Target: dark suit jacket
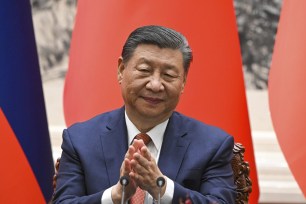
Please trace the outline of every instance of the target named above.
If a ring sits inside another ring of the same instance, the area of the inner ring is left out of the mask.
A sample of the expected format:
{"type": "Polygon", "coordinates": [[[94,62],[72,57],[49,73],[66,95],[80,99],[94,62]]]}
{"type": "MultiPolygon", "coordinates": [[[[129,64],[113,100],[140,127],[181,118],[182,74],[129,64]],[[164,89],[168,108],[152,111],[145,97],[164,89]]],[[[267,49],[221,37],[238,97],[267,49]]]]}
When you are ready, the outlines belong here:
{"type": "MultiPolygon", "coordinates": [[[[206,125],[200,122],[182,115],[180,113],[174,112],[170,118],[165,133],[158,163],[158,165],[162,173],[174,181],[174,190],[173,203],[177,204],[180,197],[184,198],[188,195],[194,203],[234,203],[236,195],[231,164],[233,144],[233,138],[218,128],[206,125]]],[[[128,148],[127,131],[123,107],[114,111],[102,114],[88,121],[76,124],[63,131],[62,153],[55,197],[55,203],[101,203],[101,198],[104,190],[117,183],[119,179],[119,172],[125,154],[128,148]]]]}

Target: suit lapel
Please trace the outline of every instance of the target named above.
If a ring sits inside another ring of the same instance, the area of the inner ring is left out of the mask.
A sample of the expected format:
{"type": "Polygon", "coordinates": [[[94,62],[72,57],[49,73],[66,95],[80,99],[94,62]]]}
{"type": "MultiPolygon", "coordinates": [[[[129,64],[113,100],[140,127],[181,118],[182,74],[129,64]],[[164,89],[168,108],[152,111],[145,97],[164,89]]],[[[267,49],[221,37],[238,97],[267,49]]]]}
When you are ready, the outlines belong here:
{"type": "Polygon", "coordinates": [[[182,123],[182,119],[175,112],[169,120],[169,121],[164,137],[160,155],[158,165],[161,171],[172,180],[176,180],[176,178],[183,160],[185,154],[190,143],[190,141],[188,138],[187,131],[182,127],[186,127],[182,123]]]}
{"type": "Polygon", "coordinates": [[[122,108],[112,113],[111,114],[111,118],[108,123],[106,127],[108,131],[101,133],[101,139],[104,157],[105,157],[105,164],[107,169],[110,185],[117,183],[119,179],[121,165],[128,147],[128,143],[126,125],[124,115],[124,108],[122,108]]]}

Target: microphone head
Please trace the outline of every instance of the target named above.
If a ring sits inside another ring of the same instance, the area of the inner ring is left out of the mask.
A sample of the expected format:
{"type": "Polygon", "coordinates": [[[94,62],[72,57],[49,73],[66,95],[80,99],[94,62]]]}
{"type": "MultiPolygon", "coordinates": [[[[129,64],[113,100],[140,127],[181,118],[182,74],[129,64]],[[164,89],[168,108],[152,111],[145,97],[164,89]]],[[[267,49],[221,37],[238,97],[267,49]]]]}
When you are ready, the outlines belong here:
{"type": "Polygon", "coordinates": [[[159,187],[163,187],[165,183],[165,179],[162,177],[158,177],[156,181],[157,186],[159,187]]]}
{"type": "Polygon", "coordinates": [[[120,184],[123,186],[127,186],[129,183],[129,178],[126,176],[122,176],[120,179],[120,184]]]}

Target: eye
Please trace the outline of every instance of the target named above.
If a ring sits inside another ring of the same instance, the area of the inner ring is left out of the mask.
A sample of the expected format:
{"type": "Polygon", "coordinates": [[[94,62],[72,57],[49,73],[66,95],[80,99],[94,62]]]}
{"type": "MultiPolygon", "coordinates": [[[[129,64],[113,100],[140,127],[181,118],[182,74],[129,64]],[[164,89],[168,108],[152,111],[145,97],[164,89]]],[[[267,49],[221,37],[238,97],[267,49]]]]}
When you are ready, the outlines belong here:
{"type": "Polygon", "coordinates": [[[173,79],[176,78],[180,77],[179,76],[177,72],[170,69],[168,70],[166,70],[163,74],[165,77],[173,79]]]}
{"type": "Polygon", "coordinates": [[[147,68],[139,68],[138,71],[143,72],[149,72],[149,69],[147,68]]]}
{"type": "Polygon", "coordinates": [[[163,77],[165,81],[170,82],[174,81],[180,76],[175,75],[177,74],[170,73],[167,73],[163,74],[163,77]]]}
{"type": "Polygon", "coordinates": [[[172,74],[167,73],[163,75],[166,77],[171,78],[177,78],[172,74]]]}
{"type": "Polygon", "coordinates": [[[136,69],[140,75],[145,76],[149,75],[151,72],[151,68],[148,66],[143,65],[141,66],[137,66],[136,69]]]}
{"type": "Polygon", "coordinates": [[[142,72],[146,72],[150,71],[150,66],[149,66],[145,63],[140,63],[142,64],[138,64],[136,67],[137,70],[142,72]]]}

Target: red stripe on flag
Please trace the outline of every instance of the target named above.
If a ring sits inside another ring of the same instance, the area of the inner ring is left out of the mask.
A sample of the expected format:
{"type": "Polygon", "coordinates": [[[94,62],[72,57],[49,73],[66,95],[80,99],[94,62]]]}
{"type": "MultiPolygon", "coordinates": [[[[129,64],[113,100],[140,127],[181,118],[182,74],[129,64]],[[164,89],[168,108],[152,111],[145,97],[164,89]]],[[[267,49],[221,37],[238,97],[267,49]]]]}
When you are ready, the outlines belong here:
{"type": "Polygon", "coordinates": [[[111,110],[123,105],[117,78],[117,60],[121,53],[122,47],[129,33],[137,27],[150,24],[161,25],[175,29],[184,34],[187,38],[194,53],[194,61],[191,66],[187,80],[186,88],[178,107],[179,111],[207,123],[221,127],[235,137],[236,142],[241,142],[246,148],[246,158],[250,163],[253,186],[250,202],[254,204],[258,202],[259,192],[256,169],[247,108],[238,35],[234,10],[232,1],[196,1],[190,2],[186,1],[162,0],[149,1],[135,0],[131,2],[123,1],[79,0],[78,9],[70,53],[69,69],[66,77],[64,95],[64,110],[67,125],[88,119],[100,113],[111,110]]]}
{"type": "Polygon", "coordinates": [[[0,144],[1,166],[0,170],[1,180],[0,190],[1,194],[0,199],[0,203],[31,203],[40,204],[46,203],[42,193],[30,166],[24,153],[20,145],[1,108],[0,109],[0,144]]]}
{"type": "Polygon", "coordinates": [[[269,99],[272,121],[281,148],[291,170],[306,199],[306,181],[305,177],[306,159],[306,151],[304,146],[306,143],[306,57],[306,25],[304,21],[306,18],[306,1],[302,0],[288,1],[284,0],[277,33],[269,79],[269,99]]]}

